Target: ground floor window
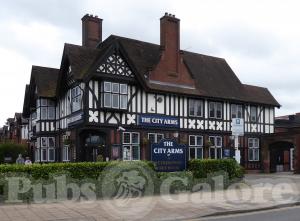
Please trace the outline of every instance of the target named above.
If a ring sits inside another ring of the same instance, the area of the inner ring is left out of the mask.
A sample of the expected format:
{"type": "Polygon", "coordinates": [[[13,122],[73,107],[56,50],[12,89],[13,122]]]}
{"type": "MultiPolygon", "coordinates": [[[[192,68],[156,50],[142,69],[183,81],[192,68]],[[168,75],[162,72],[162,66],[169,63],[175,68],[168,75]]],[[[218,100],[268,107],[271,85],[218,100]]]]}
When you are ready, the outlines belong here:
{"type": "Polygon", "coordinates": [[[62,155],[63,161],[70,161],[70,154],[69,147],[70,149],[69,145],[64,145],[63,148],[63,157],[62,155]]]}
{"type": "Polygon", "coordinates": [[[46,148],[42,148],[41,151],[41,161],[47,161],[47,149],[46,148]]]}
{"type": "Polygon", "coordinates": [[[248,160],[251,161],[259,161],[259,139],[257,138],[248,138],[248,160]]]}
{"type": "Polygon", "coordinates": [[[189,159],[203,159],[203,136],[197,135],[190,135],[189,138],[189,159]]]}
{"type": "Polygon", "coordinates": [[[209,149],[209,158],[214,159],[221,159],[222,157],[222,137],[220,136],[209,136],[209,140],[211,144],[210,148],[209,149]]]}
{"type": "Polygon", "coordinates": [[[148,139],[150,144],[157,143],[159,143],[163,138],[164,140],[164,134],[156,133],[148,133],[148,139]]]}
{"type": "Polygon", "coordinates": [[[140,160],[140,134],[136,132],[124,132],[123,135],[123,160],[127,160],[125,161],[132,160],[140,160]]]}
{"type": "Polygon", "coordinates": [[[55,161],[55,149],[53,148],[48,148],[48,161],[51,162],[55,161]]]}

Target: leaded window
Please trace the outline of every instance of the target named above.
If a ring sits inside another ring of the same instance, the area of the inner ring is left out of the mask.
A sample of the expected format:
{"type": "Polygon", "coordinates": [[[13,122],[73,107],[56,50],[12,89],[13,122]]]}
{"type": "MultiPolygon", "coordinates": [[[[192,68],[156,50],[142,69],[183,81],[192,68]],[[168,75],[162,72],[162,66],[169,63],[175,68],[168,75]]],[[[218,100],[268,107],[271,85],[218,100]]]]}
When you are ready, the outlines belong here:
{"type": "Polygon", "coordinates": [[[126,110],[127,109],[128,101],[128,88],[127,84],[122,84],[110,82],[105,81],[104,83],[103,81],[103,105],[105,108],[122,109],[126,110]]]}

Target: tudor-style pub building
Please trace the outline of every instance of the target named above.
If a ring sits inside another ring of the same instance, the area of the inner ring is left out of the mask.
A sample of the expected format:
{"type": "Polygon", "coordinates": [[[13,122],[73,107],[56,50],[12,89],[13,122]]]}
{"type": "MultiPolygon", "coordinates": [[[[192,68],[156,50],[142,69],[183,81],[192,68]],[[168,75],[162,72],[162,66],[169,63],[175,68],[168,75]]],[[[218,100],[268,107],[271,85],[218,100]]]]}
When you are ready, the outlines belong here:
{"type": "Polygon", "coordinates": [[[96,16],[86,15],[82,18],[82,45],[65,44],[59,69],[45,67],[33,66],[31,75],[30,84],[26,86],[23,116],[29,119],[29,137],[32,154],[35,162],[74,161],[95,161],[101,157],[105,160],[150,160],[150,144],[159,142],[163,138],[174,138],[179,143],[188,145],[188,159],[217,158],[231,157],[234,149],[231,137],[231,118],[243,118],[245,135],[239,138],[239,148],[241,152],[241,163],[247,170],[262,170],[260,144],[261,135],[274,133],[274,109],[280,105],[266,88],[242,84],[224,59],[186,51],[180,49],[180,20],[173,15],[166,13],[160,20],[160,45],[113,35],[102,41],[102,20],[96,16]]]}

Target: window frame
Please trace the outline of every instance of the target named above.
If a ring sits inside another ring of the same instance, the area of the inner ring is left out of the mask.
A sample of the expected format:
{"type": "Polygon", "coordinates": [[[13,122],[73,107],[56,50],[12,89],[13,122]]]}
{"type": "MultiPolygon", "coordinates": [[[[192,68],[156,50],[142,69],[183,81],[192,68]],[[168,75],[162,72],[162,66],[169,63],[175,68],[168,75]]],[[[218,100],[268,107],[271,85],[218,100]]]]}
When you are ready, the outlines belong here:
{"type": "Polygon", "coordinates": [[[221,136],[209,136],[209,140],[211,143],[212,137],[214,141],[212,143],[213,145],[209,147],[209,158],[214,159],[223,159],[223,137],[221,136]],[[214,150],[214,156],[216,157],[212,158],[211,157],[211,150],[214,150]],[[221,156],[222,157],[218,158],[218,150],[220,150],[221,156]],[[218,143],[218,138],[220,142],[220,144],[218,144],[218,143]]]}
{"type": "Polygon", "coordinates": [[[108,81],[103,81],[103,85],[102,94],[103,101],[102,106],[105,108],[109,108],[119,110],[127,110],[128,108],[128,85],[123,83],[112,82],[108,81]],[[117,104],[119,105],[114,105],[114,99],[117,99],[117,104]],[[117,85],[118,90],[114,90],[114,86],[115,88],[117,85]],[[106,87],[107,85],[107,89],[106,87]]]}
{"type": "Polygon", "coordinates": [[[259,162],[260,160],[260,142],[259,138],[248,138],[248,161],[251,162],[259,162]],[[252,157],[254,158],[250,159],[250,152],[252,152],[252,157]],[[250,143],[251,141],[252,145],[250,147],[250,143]],[[257,152],[257,157],[256,155],[257,152]]]}
{"type": "Polygon", "coordinates": [[[236,118],[243,118],[243,105],[239,104],[232,104],[230,105],[231,119],[236,118]],[[233,110],[233,106],[234,107],[236,108],[234,112],[233,110]],[[239,117],[239,113],[240,111],[240,115],[239,117]],[[235,117],[233,116],[234,114],[235,116],[235,117]],[[237,113],[234,113],[235,112],[237,113]]]}
{"type": "Polygon", "coordinates": [[[216,119],[223,119],[223,104],[222,102],[214,101],[209,101],[208,104],[208,112],[209,118],[216,119]],[[213,111],[214,115],[212,117],[211,114],[211,106],[213,109],[213,111]],[[220,111],[220,118],[219,116],[218,118],[218,113],[220,111]],[[218,107],[220,107],[220,110],[219,110],[218,111],[218,107]],[[210,105],[214,105],[212,106],[210,105]]]}
{"type": "Polygon", "coordinates": [[[250,106],[250,119],[249,119],[251,123],[257,123],[258,119],[257,106],[250,106]],[[255,120],[252,120],[253,114],[254,112],[255,114],[255,120]],[[255,107],[255,113],[253,110],[255,107]]]}
{"type": "Polygon", "coordinates": [[[204,144],[203,136],[201,135],[189,135],[189,160],[194,159],[203,159],[203,152],[204,154],[203,147],[203,142],[204,144]],[[194,158],[191,158],[191,149],[194,149],[195,153],[194,151],[194,158]],[[198,157],[198,154],[197,150],[201,150],[201,158],[198,157]],[[193,144],[191,144],[191,139],[193,136],[195,143],[193,144]],[[201,137],[201,142],[199,145],[198,140],[198,139],[196,138],[201,137]]]}
{"type": "Polygon", "coordinates": [[[190,98],[188,100],[188,113],[190,117],[203,117],[204,104],[203,100],[190,98]],[[200,103],[200,108],[201,114],[199,115],[197,114],[199,110],[199,105],[200,103]],[[191,112],[192,108],[194,113],[192,114],[191,112]]]}
{"type": "Polygon", "coordinates": [[[141,157],[140,134],[139,132],[123,132],[122,141],[122,160],[125,161],[138,161],[142,158],[141,157]],[[135,147],[138,147],[138,159],[133,159],[134,155],[133,152],[135,147]],[[129,156],[124,159],[124,152],[125,148],[128,149],[129,149],[129,156]],[[125,134],[129,134],[129,144],[128,142],[124,142],[125,134]],[[138,142],[133,142],[133,135],[137,135],[138,140],[136,141],[138,142]]]}
{"type": "Polygon", "coordinates": [[[70,151],[69,153],[70,149],[70,145],[64,145],[63,148],[63,152],[62,150],[63,155],[62,158],[63,162],[69,162],[70,160],[70,151]]]}
{"type": "Polygon", "coordinates": [[[151,132],[147,134],[147,137],[150,144],[156,143],[159,143],[163,138],[164,140],[164,134],[162,133],[157,133],[151,132]],[[150,135],[154,135],[154,142],[152,143],[150,141],[150,137],[149,139],[150,135]],[[158,141],[158,136],[159,136],[163,137],[158,141]]]}
{"type": "Polygon", "coordinates": [[[48,147],[50,148],[47,148],[47,158],[48,162],[55,162],[55,155],[56,149],[52,147],[48,147]],[[50,159],[50,151],[53,151],[53,159],[50,159]]]}
{"type": "Polygon", "coordinates": [[[78,111],[81,110],[82,106],[81,108],[82,97],[82,93],[81,89],[79,85],[76,86],[71,89],[71,112],[73,113],[78,111]],[[76,103],[77,105],[77,106],[75,105],[76,103]]]}

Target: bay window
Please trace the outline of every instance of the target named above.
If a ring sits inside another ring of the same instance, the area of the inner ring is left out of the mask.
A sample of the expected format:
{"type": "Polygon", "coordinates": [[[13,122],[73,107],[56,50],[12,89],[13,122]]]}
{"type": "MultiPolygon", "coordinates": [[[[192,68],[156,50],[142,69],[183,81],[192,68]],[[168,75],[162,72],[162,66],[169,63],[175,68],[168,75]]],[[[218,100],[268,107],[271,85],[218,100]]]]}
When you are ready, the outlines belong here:
{"type": "Polygon", "coordinates": [[[136,132],[124,132],[123,135],[123,160],[125,161],[136,160],[140,160],[140,134],[136,132]]]}
{"type": "Polygon", "coordinates": [[[75,112],[81,109],[81,90],[79,86],[75,86],[77,87],[72,88],[71,93],[71,106],[72,112],[75,112]]]}
{"type": "Polygon", "coordinates": [[[202,117],[203,115],[203,102],[202,100],[190,99],[189,100],[189,116],[196,117],[202,117]]]}
{"type": "Polygon", "coordinates": [[[211,136],[210,135],[209,140],[211,143],[211,145],[209,149],[209,157],[212,159],[221,159],[222,157],[222,137],[220,136],[211,136]]]}
{"type": "Polygon", "coordinates": [[[190,135],[189,138],[189,159],[202,159],[203,157],[203,136],[195,135],[190,135]]]}
{"type": "Polygon", "coordinates": [[[48,162],[46,161],[51,162],[55,161],[55,137],[41,137],[39,146],[41,151],[40,153],[36,153],[36,154],[40,154],[40,158],[39,156],[37,157],[36,155],[36,159],[40,159],[41,161],[48,162]]]}
{"type": "Polygon", "coordinates": [[[222,103],[220,102],[209,102],[209,116],[210,118],[214,118],[221,119],[222,117],[222,103]]]}
{"type": "Polygon", "coordinates": [[[248,160],[251,161],[259,161],[259,139],[257,138],[248,138],[248,160]]]}
{"type": "Polygon", "coordinates": [[[45,99],[39,99],[37,103],[38,104],[37,109],[37,119],[40,120],[54,120],[55,118],[55,102],[51,100],[45,99]]]}
{"type": "Polygon", "coordinates": [[[128,99],[128,87],[126,84],[122,84],[110,82],[105,81],[104,83],[103,81],[103,107],[107,108],[120,109],[127,109],[128,99]]]}

